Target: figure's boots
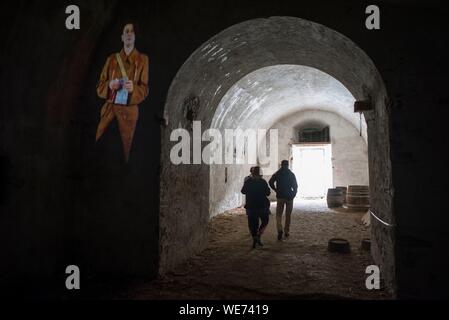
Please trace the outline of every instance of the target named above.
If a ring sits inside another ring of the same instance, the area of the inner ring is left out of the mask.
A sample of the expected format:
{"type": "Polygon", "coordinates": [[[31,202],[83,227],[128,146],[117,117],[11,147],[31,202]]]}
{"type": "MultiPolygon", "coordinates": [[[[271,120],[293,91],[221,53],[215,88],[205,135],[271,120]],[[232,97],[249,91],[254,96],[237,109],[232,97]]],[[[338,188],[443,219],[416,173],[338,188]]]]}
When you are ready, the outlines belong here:
{"type": "Polygon", "coordinates": [[[277,236],[278,241],[281,241],[282,240],[283,232],[281,231],[278,232],[278,238],[277,236]]]}
{"type": "Polygon", "coordinates": [[[257,243],[259,246],[263,246],[263,243],[261,241],[261,235],[258,235],[257,238],[257,243]]]}
{"type": "Polygon", "coordinates": [[[255,249],[258,242],[257,237],[258,236],[253,236],[253,241],[252,248],[255,249]]]}

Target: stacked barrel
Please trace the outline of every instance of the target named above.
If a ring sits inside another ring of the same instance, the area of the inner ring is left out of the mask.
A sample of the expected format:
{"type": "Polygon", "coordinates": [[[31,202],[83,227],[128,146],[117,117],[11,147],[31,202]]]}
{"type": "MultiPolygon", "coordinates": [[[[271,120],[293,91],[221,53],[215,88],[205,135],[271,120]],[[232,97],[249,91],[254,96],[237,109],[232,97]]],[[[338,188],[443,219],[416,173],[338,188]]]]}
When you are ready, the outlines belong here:
{"type": "Polygon", "coordinates": [[[327,203],[329,208],[342,207],[344,202],[344,199],[343,194],[341,189],[334,188],[330,188],[329,190],[328,188],[327,199],[327,203]]]}
{"type": "Polygon", "coordinates": [[[331,208],[342,207],[344,204],[348,209],[356,210],[365,211],[369,209],[370,205],[369,186],[359,185],[351,185],[347,187],[339,187],[328,189],[327,200],[328,207],[331,208]]]}
{"type": "Polygon", "coordinates": [[[340,189],[342,191],[343,199],[343,205],[346,204],[347,191],[347,187],[339,186],[337,186],[336,189],[340,189]]]}
{"type": "Polygon", "coordinates": [[[358,210],[368,210],[370,206],[370,201],[369,188],[368,186],[358,185],[353,185],[348,187],[347,196],[347,200],[346,206],[351,209],[358,210]]]}

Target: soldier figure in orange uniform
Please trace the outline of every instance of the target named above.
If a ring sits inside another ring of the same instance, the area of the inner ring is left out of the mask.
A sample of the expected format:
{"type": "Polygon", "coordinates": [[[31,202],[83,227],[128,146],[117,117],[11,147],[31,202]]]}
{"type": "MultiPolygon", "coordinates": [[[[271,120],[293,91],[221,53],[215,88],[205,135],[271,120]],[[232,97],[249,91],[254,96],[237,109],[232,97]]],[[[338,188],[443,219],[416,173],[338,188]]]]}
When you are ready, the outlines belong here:
{"type": "Polygon", "coordinates": [[[138,118],[138,106],[148,96],[148,56],[140,53],[134,48],[135,37],[134,25],[130,23],[125,25],[121,38],[124,45],[123,49],[119,53],[109,56],[102,71],[99,82],[97,86],[97,93],[99,97],[105,99],[106,101],[101,110],[101,116],[96,135],[96,141],[98,141],[114,118],[117,119],[119,129],[122,142],[125,161],[128,162],[130,152],[136,125],[138,118]],[[125,99],[121,94],[121,101],[117,100],[117,95],[124,92],[125,99]]]}

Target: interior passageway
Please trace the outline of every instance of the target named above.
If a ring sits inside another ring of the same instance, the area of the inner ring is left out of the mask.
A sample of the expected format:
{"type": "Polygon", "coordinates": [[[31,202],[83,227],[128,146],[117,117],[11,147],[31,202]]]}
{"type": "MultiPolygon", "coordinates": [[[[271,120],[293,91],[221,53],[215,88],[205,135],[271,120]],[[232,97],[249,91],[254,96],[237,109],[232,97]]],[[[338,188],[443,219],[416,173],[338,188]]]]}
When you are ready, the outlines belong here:
{"type": "MultiPolygon", "coordinates": [[[[373,263],[369,252],[361,250],[360,243],[363,238],[369,237],[369,230],[360,223],[362,212],[349,212],[344,209],[332,210],[327,208],[324,200],[301,200],[296,203],[292,217],[291,235],[289,239],[281,242],[276,240],[275,214],[270,215],[270,222],[262,239],[264,246],[252,251],[250,247],[250,236],[248,232],[244,209],[238,208],[227,212],[212,219],[210,225],[210,237],[205,250],[179,266],[161,278],[155,281],[137,285],[114,294],[121,298],[148,299],[285,299],[293,298],[304,299],[388,299],[389,295],[383,290],[368,291],[365,286],[365,268],[373,263]],[[349,239],[353,253],[345,255],[327,252],[327,240],[335,235],[349,239]]],[[[271,212],[275,213],[275,208],[272,204],[271,212]]]]}
{"type": "MultiPolygon", "coordinates": [[[[170,162],[170,135],[177,128],[191,132],[195,121],[200,121],[203,130],[210,128],[222,131],[229,129],[279,130],[279,142],[277,153],[279,163],[283,159],[293,160],[292,147],[298,143],[299,130],[329,127],[328,143],[332,146],[331,171],[333,186],[369,185],[371,209],[389,222],[393,220],[392,195],[385,192],[391,185],[388,115],[386,110],[387,94],[381,77],[370,58],[348,38],[324,26],[306,20],[289,17],[272,17],[247,21],[224,30],[199,47],[186,61],[174,79],[168,94],[165,109],[166,126],[162,135],[160,218],[160,271],[161,276],[181,265],[183,270],[188,270],[183,261],[200,261],[190,270],[203,270],[201,266],[207,266],[202,277],[196,282],[196,273],[182,272],[186,281],[201,286],[200,282],[210,277],[203,285],[211,287],[225,283],[241,294],[248,290],[271,296],[270,287],[280,294],[288,282],[276,284],[279,279],[295,279],[286,295],[319,294],[352,295],[344,290],[366,290],[364,283],[366,266],[374,262],[381,267],[389,293],[394,292],[394,246],[391,231],[375,221],[368,230],[356,230],[362,227],[353,221],[362,218],[354,213],[331,212],[323,205],[319,209],[295,208],[296,234],[300,236],[282,244],[275,241],[273,216],[267,236],[267,244],[262,250],[248,251],[250,243],[246,218],[241,207],[244,199],[240,192],[244,177],[248,175],[252,163],[177,165],[170,162]],[[328,240],[340,235],[352,242],[356,251],[362,237],[371,238],[371,254],[360,255],[355,251],[347,256],[330,256],[326,249],[328,240]],[[354,113],[355,101],[362,101],[369,108],[361,114],[354,113]],[[257,276],[258,264],[266,265],[267,271],[262,275],[263,281],[257,276]],[[331,278],[340,279],[339,290],[330,286],[331,278]],[[287,269],[279,269],[279,262],[289,260],[287,269]],[[316,268],[325,268],[315,275],[316,268]],[[228,216],[229,211],[235,212],[235,216],[228,216]],[[305,288],[316,288],[313,293],[305,288]]],[[[266,180],[274,173],[273,167],[261,166],[266,180]]],[[[359,297],[370,293],[358,291],[359,297]]]]}

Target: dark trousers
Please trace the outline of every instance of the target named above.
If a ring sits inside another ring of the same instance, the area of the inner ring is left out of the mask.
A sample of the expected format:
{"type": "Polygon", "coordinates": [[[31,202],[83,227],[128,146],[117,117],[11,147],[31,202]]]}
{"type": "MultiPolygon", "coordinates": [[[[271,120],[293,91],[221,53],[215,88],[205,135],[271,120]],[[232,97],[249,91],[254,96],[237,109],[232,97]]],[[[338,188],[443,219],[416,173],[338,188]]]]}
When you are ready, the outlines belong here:
{"type": "Polygon", "coordinates": [[[248,225],[251,233],[253,237],[260,235],[263,233],[269,221],[269,216],[270,212],[268,208],[263,208],[265,209],[247,209],[248,225]]]}

